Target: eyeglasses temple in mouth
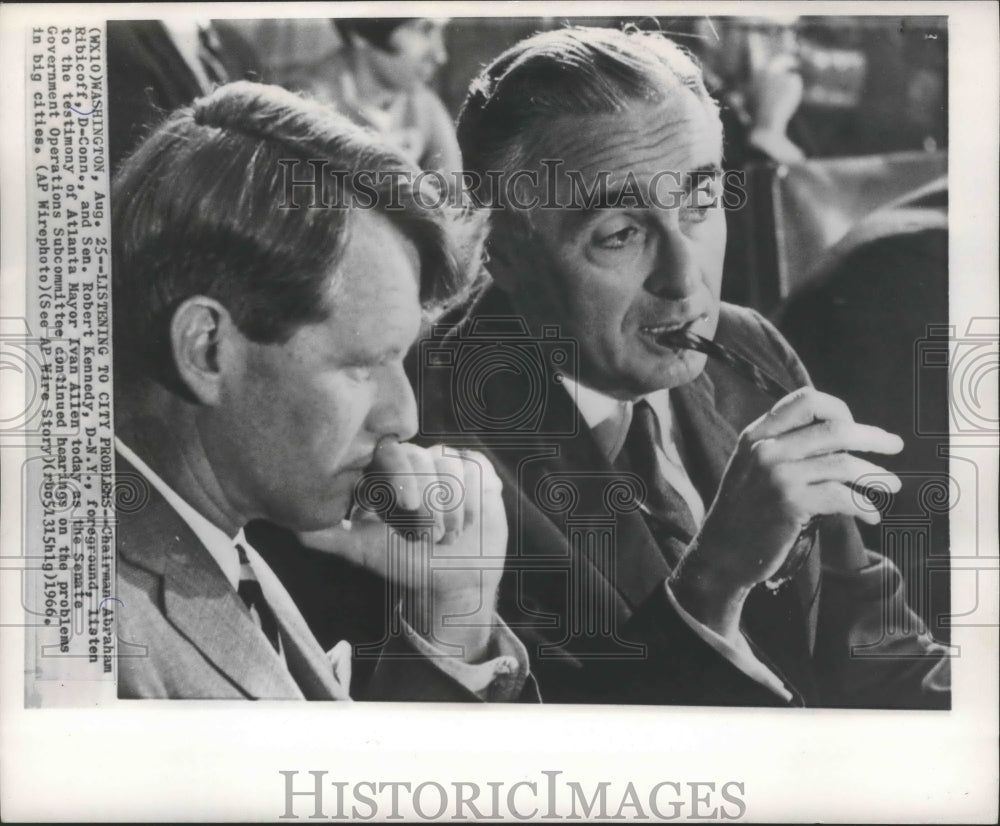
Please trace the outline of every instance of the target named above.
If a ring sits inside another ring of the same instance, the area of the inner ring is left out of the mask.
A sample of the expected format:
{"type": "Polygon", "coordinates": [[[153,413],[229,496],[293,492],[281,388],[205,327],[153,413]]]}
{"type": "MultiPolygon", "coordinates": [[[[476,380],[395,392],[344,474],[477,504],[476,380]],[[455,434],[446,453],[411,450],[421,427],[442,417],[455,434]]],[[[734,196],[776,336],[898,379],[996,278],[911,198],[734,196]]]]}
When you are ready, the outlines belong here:
{"type": "Polygon", "coordinates": [[[792,391],[748,358],[713,341],[698,335],[685,328],[666,332],[657,337],[657,343],[677,349],[686,349],[700,352],[715,360],[725,364],[738,374],[751,383],[759,390],[776,401],[787,395],[792,391]]]}

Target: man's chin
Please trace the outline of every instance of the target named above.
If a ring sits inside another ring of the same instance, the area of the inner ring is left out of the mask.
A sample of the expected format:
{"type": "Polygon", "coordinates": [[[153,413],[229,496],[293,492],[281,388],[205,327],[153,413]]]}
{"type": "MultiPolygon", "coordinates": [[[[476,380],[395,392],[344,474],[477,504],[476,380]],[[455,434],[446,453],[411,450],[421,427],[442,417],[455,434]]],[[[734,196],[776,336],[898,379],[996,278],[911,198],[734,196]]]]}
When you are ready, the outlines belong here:
{"type": "Polygon", "coordinates": [[[352,503],[352,497],[344,495],[334,495],[325,501],[314,503],[313,507],[306,509],[302,507],[306,502],[297,502],[294,510],[288,509],[281,513],[273,516],[271,520],[296,533],[316,532],[339,526],[349,515],[352,503]]]}
{"type": "Polygon", "coordinates": [[[651,393],[659,390],[675,388],[688,384],[698,378],[704,370],[708,359],[704,354],[686,350],[681,350],[666,356],[648,373],[644,383],[644,394],[651,393]]]}

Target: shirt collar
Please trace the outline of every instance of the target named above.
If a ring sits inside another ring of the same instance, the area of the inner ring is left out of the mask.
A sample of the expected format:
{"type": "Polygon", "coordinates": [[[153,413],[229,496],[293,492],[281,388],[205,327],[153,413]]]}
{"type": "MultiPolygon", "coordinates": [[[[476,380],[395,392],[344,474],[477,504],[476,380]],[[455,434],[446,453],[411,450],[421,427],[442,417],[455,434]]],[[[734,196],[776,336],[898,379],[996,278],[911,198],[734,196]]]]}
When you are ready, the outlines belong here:
{"type": "Polygon", "coordinates": [[[157,474],[130,448],[116,435],[115,440],[116,449],[164,498],[190,528],[218,565],[232,587],[237,588],[240,576],[239,560],[235,545],[239,542],[246,544],[242,527],[235,538],[231,538],[188,503],[157,474]]]}
{"type": "MultiPolygon", "coordinates": [[[[613,463],[623,447],[631,421],[633,402],[616,399],[564,376],[562,384],[573,399],[583,418],[592,432],[603,454],[613,463]]],[[[648,402],[656,415],[659,422],[661,437],[665,439],[672,438],[672,420],[668,389],[661,389],[641,397],[648,402]]]]}
{"type": "Polygon", "coordinates": [[[630,408],[631,402],[616,399],[577,382],[564,375],[562,383],[575,401],[576,405],[588,426],[592,429],[597,427],[607,420],[622,416],[630,408]]]}

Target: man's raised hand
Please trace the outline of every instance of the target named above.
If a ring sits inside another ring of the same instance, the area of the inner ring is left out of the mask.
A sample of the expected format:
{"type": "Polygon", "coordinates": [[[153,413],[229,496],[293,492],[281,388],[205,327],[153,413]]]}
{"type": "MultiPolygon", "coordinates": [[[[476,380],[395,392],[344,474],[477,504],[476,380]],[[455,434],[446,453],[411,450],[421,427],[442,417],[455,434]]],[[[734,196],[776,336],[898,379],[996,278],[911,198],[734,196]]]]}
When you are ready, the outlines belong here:
{"type": "Polygon", "coordinates": [[[900,490],[899,478],[870,461],[851,455],[851,451],[894,455],[904,448],[900,438],[877,427],[856,423],[844,401],[810,388],[803,388],[788,395],[741,433],[716,497],[694,542],[671,580],[675,595],[688,612],[724,636],[738,627],[742,605],[750,588],[777,573],[803,527],[815,515],[843,514],[875,525],[880,519],[879,511],[851,486],[864,476],[876,475],[887,482],[892,493],[900,490]]]}
{"type": "Polygon", "coordinates": [[[357,501],[349,521],[322,531],[299,534],[305,545],[344,557],[400,584],[407,593],[402,610],[412,627],[437,642],[462,646],[464,659],[473,660],[481,656],[490,636],[496,593],[503,570],[507,541],[507,522],[502,499],[502,484],[488,459],[480,453],[441,446],[426,448],[384,439],[357,488],[357,501]]]}

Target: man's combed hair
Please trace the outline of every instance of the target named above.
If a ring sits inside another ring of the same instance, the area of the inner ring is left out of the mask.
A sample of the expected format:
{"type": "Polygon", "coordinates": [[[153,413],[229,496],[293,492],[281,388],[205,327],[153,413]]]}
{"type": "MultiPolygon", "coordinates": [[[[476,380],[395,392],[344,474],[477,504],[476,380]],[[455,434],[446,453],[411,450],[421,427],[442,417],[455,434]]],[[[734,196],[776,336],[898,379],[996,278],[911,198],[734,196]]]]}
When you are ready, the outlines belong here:
{"type": "Polygon", "coordinates": [[[572,27],[531,36],[502,53],[474,79],[459,115],[457,130],[465,167],[485,180],[490,169],[508,172],[531,167],[541,159],[533,155],[554,117],[608,114],[623,111],[636,102],[659,102],[667,91],[683,86],[714,110],[716,105],[706,89],[701,71],[687,51],[659,32],[628,29],[623,31],[607,28],[572,27]]]}
{"type": "Polygon", "coordinates": [[[169,116],[120,167],[112,186],[112,230],[116,375],[123,379],[147,375],[173,387],[176,378],[170,346],[169,326],[176,307],[195,294],[213,298],[225,306],[243,335],[259,343],[286,342],[300,326],[327,318],[331,283],[348,239],[355,209],[309,206],[310,197],[298,196],[298,208],[288,207],[284,165],[297,161],[296,180],[313,174],[309,161],[324,161],[330,192],[338,193],[342,204],[353,195],[334,174],[369,171],[377,205],[401,205],[382,212],[417,246],[421,263],[421,298],[426,304],[441,303],[461,288],[464,276],[446,215],[427,206],[433,199],[416,200],[411,185],[419,171],[392,147],[329,109],[277,87],[241,82],[224,86],[169,116]]]}

